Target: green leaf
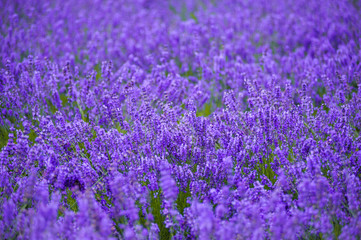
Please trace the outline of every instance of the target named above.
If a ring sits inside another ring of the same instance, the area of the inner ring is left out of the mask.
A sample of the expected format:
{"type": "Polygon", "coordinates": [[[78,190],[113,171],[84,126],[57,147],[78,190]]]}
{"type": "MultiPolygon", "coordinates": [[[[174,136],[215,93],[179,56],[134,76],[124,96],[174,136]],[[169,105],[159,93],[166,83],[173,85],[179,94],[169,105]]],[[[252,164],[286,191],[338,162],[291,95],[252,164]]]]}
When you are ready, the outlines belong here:
{"type": "Polygon", "coordinates": [[[179,212],[183,215],[184,213],[184,209],[190,206],[191,205],[187,202],[187,198],[191,196],[190,191],[189,182],[187,188],[185,192],[184,191],[180,191],[178,195],[178,197],[176,201],[177,208],[179,212]]]}
{"type": "Polygon", "coordinates": [[[202,116],[206,117],[210,115],[212,112],[211,110],[212,106],[212,102],[208,102],[210,103],[206,103],[204,106],[203,110],[198,111],[200,110],[198,110],[196,114],[197,117],[202,116]]]}
{"type": "Polygon", "coordinates": [[[79,208],[78,210],[78,205],[75,199],[73,198],[72,197],[72,193],[70,189],[68,188],[66,189],[67,195],[67,204],[68,204],[70,209],[75,212],[78,212],[79,208]]]}
{"type": "Polygon", "coordinates": [[[161,205],[160,192],[151,191],[150,195],[151,199],[151,206],[152,212],[154,219],[155,223],[158,225],[160,232],[159,234],[161,239],[169,239],[171,238],[169,229],[167,228],[166,227],[164,223],[165,219],[165,217],[161,212],[161,205]],[[154,194],[157,194],[155,198],[154,194]]]}

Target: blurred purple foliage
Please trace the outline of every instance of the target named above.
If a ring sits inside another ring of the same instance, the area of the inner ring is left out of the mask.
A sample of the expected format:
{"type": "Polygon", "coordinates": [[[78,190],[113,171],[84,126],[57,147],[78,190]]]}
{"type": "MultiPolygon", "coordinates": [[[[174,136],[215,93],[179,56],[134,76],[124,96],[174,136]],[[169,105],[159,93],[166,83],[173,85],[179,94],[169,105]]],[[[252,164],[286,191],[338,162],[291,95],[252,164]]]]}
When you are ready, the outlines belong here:
{"type": "Polygon", "coordinates": [[[223,0],[214,1],[108,0],[47,1],[43,0],[1,0],[0,8],[0,239],[305,239],[361,239],[361,3],[357,0],[247,0],[243,1],[223,0]]]}

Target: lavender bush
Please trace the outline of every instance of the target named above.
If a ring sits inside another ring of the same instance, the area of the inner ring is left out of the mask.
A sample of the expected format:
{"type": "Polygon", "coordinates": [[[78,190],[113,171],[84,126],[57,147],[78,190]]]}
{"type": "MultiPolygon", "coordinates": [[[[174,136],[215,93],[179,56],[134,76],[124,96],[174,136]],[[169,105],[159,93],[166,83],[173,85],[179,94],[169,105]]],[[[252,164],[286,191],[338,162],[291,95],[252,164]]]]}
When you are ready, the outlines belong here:
{"type": "Polygon", "coordinates": [[[97,0],[52,1],[39,0],[2,0],[0,7],[0,239],[351,239],[361,239],[361,3],[356,0],[247,0],[243,1],[223,0],[212,1],[144,0],[101,1],[97,0]]]}

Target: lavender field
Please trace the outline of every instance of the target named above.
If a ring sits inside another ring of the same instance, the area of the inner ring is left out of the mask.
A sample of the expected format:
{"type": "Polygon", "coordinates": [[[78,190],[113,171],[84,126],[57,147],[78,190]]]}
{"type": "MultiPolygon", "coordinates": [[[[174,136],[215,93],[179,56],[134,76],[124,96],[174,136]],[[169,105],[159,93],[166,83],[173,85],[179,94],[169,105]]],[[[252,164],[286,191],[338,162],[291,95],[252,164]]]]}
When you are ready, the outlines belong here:
{"type": "Polygon", "coordinates": [[[361,239],[361,1],[352,0],[73,0],[0,0],[0,239],[197,239],[201,240],[296,239],[361,239]]]}

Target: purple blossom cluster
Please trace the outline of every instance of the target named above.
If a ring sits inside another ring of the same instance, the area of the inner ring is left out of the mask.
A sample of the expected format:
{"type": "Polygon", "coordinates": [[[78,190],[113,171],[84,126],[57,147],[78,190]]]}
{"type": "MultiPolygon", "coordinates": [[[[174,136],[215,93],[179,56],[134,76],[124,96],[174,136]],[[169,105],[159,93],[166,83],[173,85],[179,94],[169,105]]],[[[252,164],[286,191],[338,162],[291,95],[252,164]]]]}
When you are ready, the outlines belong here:
{"type": "Polygon", "coordinates": [[[0,7],[0,239],[311,239],[361,239],[361,2],[353,0],[246,0],[242,1],[224,0],[213,1],[203,0],[124,0],[120,1],[80,0],[69,1],[23,0],[2,0],[0,7]]]}

